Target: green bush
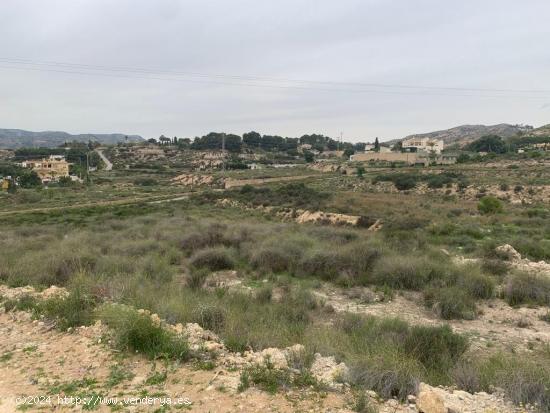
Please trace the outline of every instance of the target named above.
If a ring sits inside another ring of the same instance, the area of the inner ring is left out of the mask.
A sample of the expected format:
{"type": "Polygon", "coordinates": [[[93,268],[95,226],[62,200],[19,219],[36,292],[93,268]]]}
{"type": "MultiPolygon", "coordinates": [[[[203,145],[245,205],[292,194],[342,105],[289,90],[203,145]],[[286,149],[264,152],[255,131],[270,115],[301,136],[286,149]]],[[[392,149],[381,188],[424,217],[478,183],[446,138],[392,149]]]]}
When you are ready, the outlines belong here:
{"type": "Polygon", "coordinates": [[[291,236],[283,237],[279,236],[265,240],[261,245],[252,249],[249,253],[249,262],[254,269],[276,273],[285,272],[294,272],[304,253],[313,242],[309,237],[291,236]]]}
{"type": "Polygon", "coordinates": [[[209,274],[209,271],[206,269],[196,269],[192,268],[186,279],[187,286],[193,290],[197,290],[201,289],[204,285],[209,274]]]}
{"type": "Polygon", "coordinates": [[[191,253],[207,247],[213,247],[221,244],[226,245],[225,232],[228,226],[214,223],[199,231],[190,233],[184,236],[180,243],[181,248],[191,253]]]}
{"type": "Polygon", "coordinates": [[[524,405],[530,404],[537,406],[538,411],[546,413],[550,412],[550,366],[548,359],[528,357],[515,357],[498,353],[485,360],[478,363],[477,368],[480,383],[482,388],[486,391],[493,387],[497,387],[502,388],[514,403],[524,405]]]}
{"type": "Polygon", "coordinates": [[[461,288],[454,286],[452,287],[442,287],[444,288],[430,287],[424,291],[424,300],[426,307],[431,308],[443,319],[449,320],[454,319],[465,319],[470,320],[475,318],[476,314],[476,307],[474,299],[465,291],[461,288]]]}
{"type": "Polygon", "coordinates": [[[347,314],[337,319],[331,332],[316,336],[312,340],[320,351],[326,351],[325,346],[330,343],[332,353],[343,351],[345,361],[350,368],[350,382],[356,385],[374,390],[383,398],[397,397],[402,400],[409,394],[416,393],[418,383],[429,379],[444,381],[448,371],[464,353],[469,345],[467,339],[452,332],[449,327],[411,327],[404,321],[397,319],[386,319],[347,314]]]}
{"type": "Polygon", "coordinates": [[[372,179],[372,183],[375,184],[382,181],[389,181],[394,183],[395,187],[399,190],[407,190],[412,189],[416,186],[419,179],[418,175],[414,175],[402,173],[397,173],[393,174],[386,174],[378,175],[372,179]]]}
{"type": "Polygon", "coordinates": [[[405,400],[408,395],[417,393],[422,375],[422,368],[420,363],[398,354],[394,354],[386,355],[381,353],[369,359],[360,359],[350,363],[350,381],[353,385],[373,390],[381,397],[385,399],[396,398],[400,400],[405,400]]]}
{"type": "Polygon", "coordinates": [[[185,338],[175,334],[154,323],[148,315],[142,314],[130,307],[122,305],[113,304],[105,305],[99,309],[98,317],[112,329],[115,346],[120,350],[127,350],[142,353],[151,358],[168,358],[182,360],[186,360],[190,357],[190,352],[188,344],[185,338]]]}
{"type": "Polygon", "coordinates": [[[449,174],[440,174],[436,175],[428,175],[425,180],[427,183],[428,187],[433,189],[437,188],[441,188],[446,185],[451,183],[454,181],[453,177],[448,175],[449,174]]]}
{"type": "Polygon", "coordinates": [[[94,310],[97,304],[97,300],[79,289],[74,289],[67,297],[54,297],[40,302],[37,307],[38,312],[48,318],[55,320],[58,328],[65,330],[71,327],[77,327],[91,324],[94,319],[94,310]]]}
{"type": "Polygon", "coordinates": [[[230,250],[224,247],[213,247],[198,251],[190,257],[190,265],[196,268],[206,268],[212,271],[216,271],[235,268],[235,263],[230,250]]]}
{"type": "Polygon", "coordinates": [[[292,380],[288,370],[275,369],[272,363],[266,361],[265,365],[255,365],[245,368],[241,374],[240,381],[239,390],[243,391],[252,385],[254,385],[260,389],[275,395],[280,387],[288,387],[292,382],[292,380]]]}
{"type": "Polygon", "coordinates": [[[504,296],[507,302],[512,306],[524,304],[550,305],[550,279],[544,277],[526,273],[517,273],[508,278],[504,291],[504,296]]]}
{"type": "Polygon", "coordinates": [[[453,333],[449,326],[436,327],[418,326],[412,326],[410,331],[404,342],[405,351],[416,358],[425,366],[431,369],[435,368],[443,370],[449,370],[465,352],[468,347],[468,340],[463,336],[453,333]]]}
{"type": "Polygon", "coordinates": [[[380,285],[386,285],[395,289],[402,289],[419,290],[432,280],[445,277],[446,269],[438,263],[423,257],[393,255],[382,257],[376,264],[370,277],[371,281],[380,285]]]}
{"type": "Polygon", "coordinates": [[[485,275],[478,273],[477,274],[473,268],[468,273],[463,274],[457,283],[460,288],[469,293],[470,296],[476,299],[489,299],[494,296],[496,287],[495,282],[493,279],[485,275]]]}
{"type": "Polygon", "coordinates": [[[205,304],[200,304],[193,312],[193,321],[197,323],[206,329],[216,332],[220,332],[224,325],[226,317],[224,310],[215,305],[205,304]]]}
{"type": "Polygon", "coordinates": [[[477,207],[480,213],[486,215],[500,213],[503,211],[503,205],[501,201],[494,197],[490,196],[483,196],[480,200],[477,207]]]}
{"type": "Polygon", "coordinates": [[[395,178],[393,182],[394,182],[395,187],[399,190],[409,190],[414,188],[417,184],[417,180],[412,176],[408,176],[404,175],[406,176],[399,176],[395,178]]]}

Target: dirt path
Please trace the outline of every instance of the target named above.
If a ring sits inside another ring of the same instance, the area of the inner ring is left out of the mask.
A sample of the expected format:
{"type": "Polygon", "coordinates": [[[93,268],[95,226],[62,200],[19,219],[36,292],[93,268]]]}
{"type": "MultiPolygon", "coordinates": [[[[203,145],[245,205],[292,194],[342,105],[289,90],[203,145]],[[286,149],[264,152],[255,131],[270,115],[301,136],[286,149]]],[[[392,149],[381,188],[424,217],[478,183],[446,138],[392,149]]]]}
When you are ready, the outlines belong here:
{"type": "Polygon", "coordinates": [[[102,149],[96,149],[96,151],[102,160],[105,164],[105,169],[106,171],[110,171],[113,169],[113,165],[109,160],[104,154],[102,149]]]}
{"type": "Polygon", "coordinates": [[[85,203],[60,206],[15,210],[0,212],[0,217],[29,213],[40,213],[58,211],[99,206],[129,205],[133,204],[146,202],[149,203],[158,203],[173,202],[185,199],[187,199],[190,195],[199,193],[202,191],[196,191],[192,192],[186,192],[169,195],[165,195],[141,197],[137,197],[117,200],[89,202],[85,203]]]}
{"type": "Polygon", "coordinates": [[[308,175],[288,176],[265,178],[241,179],[236,179],[230,178],[226,179],[225,184],[225,189],[240,187],[247,185],[254,185],[252,186],[281,182],[297,181],[309,179],[324,179],[327,177],[319,174],[312,175],[308,175]]]}
{"type": "Polygon", "coordinates": [[[537,346],[550,341],[550,326],[547,322],[540,320],[539,316],[546,314],[548,310],[544,308],[512,308],[505,301],[498,299],[489,300],[479,305],[480,314],[475,320],[441,320],[430,310],[423,307],[421,293],[408,292],[401,295],[396,295],[392,301],[367,303],[359,297],[375,295],[367,288],[354,290],[353,299],[341,289],[326,285],[316,294],[337,311],[356,313],[385,317],[398,317],[414,325],[438,325],[449,324],[454,331],[468,335],[471,339],[473,350],[490,350],[501,349],[530,351],[537,346]]]}

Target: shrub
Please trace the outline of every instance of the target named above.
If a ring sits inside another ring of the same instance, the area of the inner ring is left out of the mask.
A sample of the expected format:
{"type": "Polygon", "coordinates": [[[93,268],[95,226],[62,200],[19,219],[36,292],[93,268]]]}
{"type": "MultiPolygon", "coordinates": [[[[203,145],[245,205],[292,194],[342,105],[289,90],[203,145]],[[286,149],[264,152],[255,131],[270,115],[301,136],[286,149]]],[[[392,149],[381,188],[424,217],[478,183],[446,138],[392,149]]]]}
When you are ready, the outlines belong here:
{"type": "Polygon", "coordinates": [[[371,404],[370,400],[367,395],[363,392],[359,392],[355,397],[353,407],[353,411],[360,413],[378,413],[378,409],[375,405],[371,404]]]}
{"type": "Polygon", "coordinates": [[[510,268],[507,263],[499,259],[494,259],[486,258],[482,260],[481,268],[485,271],[491,274],[500,276],[506,274],[510,268]]]}
{"type": "Polygon", "coordinates": [[[375,265],[372,276],[372,281],[380,285],[386,285],[395,289],[400,289],[421,290],[431,279],[440,278],[444,276],[444,269],[437,264],[426,259],[413,256],[387,256],[380,259],[375,265]]]}
{"type": "Polygon", "coordinates": [[[37,308],[38,304],[38,300],[34,297],[30,295],[23,295],[16,299],[8,299],[1,304],[4,306],[5,311],[10,311],[14,309],[20,311],[33,311],[37,308]]]}
{"type": "Polygon", "coordinates": [[[271,301],[273,293],[272,287],[270,286],[264,286],[256,291],[255,297],[258,302],[263,303],[267,303],[271,301]]]}
{"type": "Polygon", "coordinates": [[[151,358],[156,358],[163,357],[181,360],[185,360],[189,358],[190,352],[186,339],[173,333],[154,323],[148,315],[140,313],[132,308],[122,305],[111,304],[103,306],[99,311],[98,315],[102,321],[112,328],[113,335],[115,346],[120,350],[128,350],[142,353],[151,358]]]}
{"type": "Polygon", "coordinates": [[[509,277],[504,291],[504,295],[507,302],[512,306],[524,304],[550,305],[550,279],[526,273],[518,273],[509,277]]]}
{"type": "Polygon", "coordinates": [[[458,285],[463,289],[468,292],[471,297],[478,299],[488,299],[493,297],[495,292],[495,283],[493,279],[487,276],[477,273],[472,269],[461,277],[458,281],[458,285]]]}
{"type": "Polygon", "coordinates": [[[275,369],[272,363],[268,361],[263,365],[255,365],[245,368],[242,373],[241,372],[239,390],[241,391],[245,390],[253,384],[260,389],[270,393],[275,394],[279,388],[284,386],[286,387],[290,385],[292,381],[289,372],[286,370],[275,369]]]}
{"type": "MultiPolygon", "coordinates": [[[[335,330],[329,339],[337,343],[336,348],[345,349],[346,362],[350,369],[350,382],[376,391],[383,398],[395,397],[403,399],[409,394],[415,394],[419,381],[426,380],[426,376],[442,378],[467,349],[468,343],[466,338],[456,334],[448,327],[411,327],[404,321],[397,319],[384,319],[348,314],[338,319],[334,326],[335,330]]],[[[323,336],[318,336],[314,342],[318,348],[323,349],[323,336]]]]}
{"type": "Polygon", "coordinates": [[[355,385],[374,390],[379,396],[385,399],[396,398],[404,401],[408,395],[417,393],[420,381],[419,379],[422,375],[422,369],[418,362],[397,354],[386,355],[380,354],[371,359],[362,359],[351,363],[350,370],[350,382],[355,385]]]}
{"type": "Polygon", "coordinates": [[[501,201],[494,197],[490,196],[483,196],[480,200],[477,207],[480,213],[485,215],[492,214],[501,213],[503,210],[503,205],[501,201]]]}
{"type": "Polygon", "coordinates": [[[437,175],[428,175],[425,180],[426,180],[428,187],[433,189],[437,188],[441,188],[446,185],[452,183],[454,179],[450,176],[446,174],[439,174],[437,175]]]}
{"type": "Polygon", "coordinates": [[[202,326],[203,328],[217,332],[221,331],[224,325],[226,317],[224,311],[220,308],[214,305],[208,304],[200,304],[193,312],[192,317],[194,322],[195,322],[202,326]]]}
{"type": "Polygon", "coordinates": [[[372,179],[372,183],[375,184],[382,181],[389,181],[394,183],[395,187],[399,190],[406,190],[413,189],[416,185],[419,178],[417,175],[414,175],[402,173],[395,173],[397,174],[392,174],[378,175],[372,179]]]}
{"type": "Polygon", "coordinates": [[[315,276],[327,280],[335,280],[342,270],[343,262],[337,250],[330,250],[318,249],[310,252],[302,258],[299,264],[299,270],[302,274],[315,276]]]}
{"type": "Polygon", "coordinates": [[[224,344],[229,351],[236,352],[244,352],[248,347],[248,342],[246,338],[240,333],[238,334],[234,334],[226,335],[224,339],[224,344]]]}
{"type": "Polygon", "coordinates": [[[533,260],[546,260],[550,259],[550,240],[544,239],[534,239],[522,237],[513,240],[512,244],[517,251],[521,254],[533,260]]]}
{"type": "Polygon", "coordinates": [[[416,186],[417,182],[416,178],[412,176],[403,175],[395,178],[393,182],[394,182],[395,187],[399,190],[407,190],[412,189],[416,186]]]}
{"type": "Polygon", "coordinates": [[[181,248],[191,253],[207,247],[213,247],[221,244],[226,245],[225,232],[228,226],[216,223],[210,225],[198,232],[193,232],[185,236],[180,242],[181,248]]]}
{"type": "Polygon", "coordinates": [[[514,403],[524,405],[528,404],[537,405],[541,412],[550,412],[550,366],[547,361],[525,357],[512,357],[499,353],[483,361],[477,366],[482,386],[486,391],[492,386],[502,388],[514,403]]]}
{"type": "Polygon", "coordinates": [[[296,269],[304,251],[311,245],[312,241],[309,237],[292,236],[278,237],[266,240],[260,246],[255,248],[251,251],[249,260],[252,267],[259,270],[277,273],[286,271],[291,272],[296,269]]]}
{"type": "Polygon", "coordinates": [[[234,268],[235,262],[231,254],[230,250],[224,247],[214,247],[198,251],[190,257],[190,265],[196,268],[206,268],[212,271],[216,271],[234,268]]]}
{"type": "Polygon", "coordinates": [[[75,289],[66,297],[54,297],[39,303],[37,307],[37,311],[44,316],[55,320],[58,328],[65,330],[69,328],[91,324],[94,318],[93,312],[97,303],[95,299],[90,296],[79,289],[75,289]]]}
{"type": "Polygon", "coordinates": [[[150,178],[142,178],[134,180],[134,185],[139,186],[154,186],[158,185],[158,181],[154,179],[150,178]]]}
{"type": "Polygon", "coordinates": [[[478,366],[468,362],[462,361],[455,366],[451,372],[451,376],[453,380],[459,388],[464,390],[470,393],[473,393],[481,391],[481,379],[480,381],[478,366]]]}
{"type": "Polygon", "coordinates": [[[209,274],[209,271],[205,269],[195,269],[193,268],[188,275],[186,281],[188,287],[194,290],[198,290],[203,287],[207,278],[209,274]]]}
{"type": "Polygon", "coordinates": [[[445,287],[441,288],[433,287],[429,288],[424,291],[424,301],[426,306],[433,309],[442,319],[450,320],[451,319],[465,319],[470,320],[475,318],[476,312],[476,307],[473,298],[465,291],[462,288],[456,287],[445,287]]]}
{"type": "Polygon", "coordinates": [[[466,338],[460,335],[453,333],[449,326],[436,327],[418,326],[412,326],[410,331],[404,342],[404,346],[405,350],[408,354],[412,355],[425,366],[432,369],[435,368],[443,370],[449,370],[465,352],[468,347],[468,342],[466,338]]]}

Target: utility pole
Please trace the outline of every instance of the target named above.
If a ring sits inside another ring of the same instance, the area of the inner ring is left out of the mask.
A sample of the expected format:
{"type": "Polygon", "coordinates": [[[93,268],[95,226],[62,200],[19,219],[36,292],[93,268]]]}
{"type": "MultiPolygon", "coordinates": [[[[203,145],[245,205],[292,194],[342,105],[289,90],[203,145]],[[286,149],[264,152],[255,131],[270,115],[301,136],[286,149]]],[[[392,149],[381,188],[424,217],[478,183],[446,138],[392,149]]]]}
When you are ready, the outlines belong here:
{"type": "Polygon", "coordinates": [[[224,177],[225,175],[225,140],[226,134],[224,133],[222,133],[222,173],[224,177]]]}

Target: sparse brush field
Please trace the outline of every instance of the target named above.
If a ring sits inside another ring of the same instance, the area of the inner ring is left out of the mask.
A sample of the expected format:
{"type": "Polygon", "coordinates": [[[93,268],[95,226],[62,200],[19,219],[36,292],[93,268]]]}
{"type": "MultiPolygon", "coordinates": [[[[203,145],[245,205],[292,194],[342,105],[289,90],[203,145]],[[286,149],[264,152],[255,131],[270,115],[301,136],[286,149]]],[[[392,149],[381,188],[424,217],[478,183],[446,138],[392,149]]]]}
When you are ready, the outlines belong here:
{"type": "MultiPolygon", "coordinates": [[[[468,391],[493,391],[494,387],[502,388],[515,403],[537,404],[540,411],[550,411],[550,346],[544,340],[516,347],[480,347],[475,334],[456,333],[446,322],[466,325],[479,319],[488,305],[498,302],[514,311],[521,306],[541,307],[540,325],[547,325],[547,309],[550,304],[550,276],[532,275],[513,268],[508,259],[494,249],[508,243],[529,260],[550,260],[549,205],[514,205],[504,202],[463,201],[434,194],[375,193],[331,185],[336,178],[345,182],[362,177],[331,177],[325,182],[318,180],[306,185],[296,183],[201,193],[181,201],[155,204],[101,205],[47,212],[19,213],[0,217],[0,282],[9,286],[66,287],[71,292],[68,298],[37,303],[29,299],[3,303],[5,308],[26,309],[56,321],[62,330],[101,319],[118,332],[115,345],[122,349],[138,350],[153,357],[160,354],[184,361],[190,357],[187,345],[161,333],[138,316],[113,303],[150,310],[171,323],[195,322],[219,335],[228,349],[237,352],[303,344],[307,352],[333,356],[349,365],[352,385],[374,390],[382,397],[404,399],[423,381],[435,385],[455,385],[468,391]],[[216,207],[215,200],[228,197],[252,205],[271,205],[354,214],[382,220],[383,228],[376,233],[360,228],[285,223],[265,212],[216,207]],[[416,323],[397,318],[338,311],[322,297],[327,286],[344,293],[360,289],[362,296],[349,298],[365,305],[382,305],[399,297],[414,297],[420,312],[431,315],[433,323],[416,323]]],[[[460,172],[422,179],[435,187],[467,178],[460,172]]],[[[390,170],[376,178],[408,185],[406,176],[393,177],[390,170]]],[[[246,380],[264,380],[263,372],[249,371],[246,380]]],[[[54,192],[50,199],[58,200],[62,192],[54,192]]],[[[3,210],[20,208],[3,204],[3,210]]]]}

